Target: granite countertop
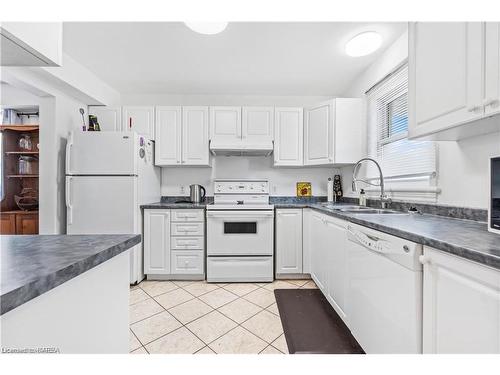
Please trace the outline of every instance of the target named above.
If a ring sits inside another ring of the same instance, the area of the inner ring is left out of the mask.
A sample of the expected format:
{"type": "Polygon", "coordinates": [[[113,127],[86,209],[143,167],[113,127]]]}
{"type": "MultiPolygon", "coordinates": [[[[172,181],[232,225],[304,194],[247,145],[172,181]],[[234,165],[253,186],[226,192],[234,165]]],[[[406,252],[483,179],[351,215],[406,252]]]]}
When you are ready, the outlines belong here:
{"type": "MultiPolygon", "coordinates": [[[[385,215],[354,213],[347,213],[325,207],[320,204],[310,204],[308,207],[329,215],[415,242],[495,268],[500,270],[500,236],[487,230],[487,224],[470,220],[458,219],[426,214],[405,214],[385,215]]],[[[287,207],[293,207],[289,203],[287,207]]]]}
{"type": "Polygon", "coordinates": [[[32,235],[16,236],[4,235],[0,236],[1,252],[1,276],[0,285],[1,315],[29,301],[110,259],[141,242],[141,235],[124,234],[122,235],[32,235]]]}

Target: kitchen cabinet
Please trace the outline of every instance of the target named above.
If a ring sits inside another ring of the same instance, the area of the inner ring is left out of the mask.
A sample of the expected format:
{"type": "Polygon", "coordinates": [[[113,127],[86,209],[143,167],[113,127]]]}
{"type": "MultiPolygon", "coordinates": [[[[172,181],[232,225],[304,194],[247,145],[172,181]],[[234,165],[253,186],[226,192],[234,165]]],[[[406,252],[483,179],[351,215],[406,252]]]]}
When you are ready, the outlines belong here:
{"type": "Polygon", "coordinates": [[[208,107],[204,106],[190,106],[182,108],[182,165],[199,166],[210,166],[209,145],[209,128],[208,107]]]}
{"type": "Polygon", "coordinates": [[[93,115],[97,117],[100,127],[101,131],[121,131],[122,127],[122,117],[121,119],[122,111],[122,107],[104,106],[89,106],[88,111],[89,115],[93,115]]]}
{"type": "Polygon", "coordinates": [[[155,129],[154,123],[155,117],[154,119],[155,108],[152,106],[125,106],[122,110],[122,121],[123,125],[122,127],[124,131],[133,131],[151,140],[155,140],[154,127],[155,129]]]}
{"type": "Polygon", "coordinates": [[[38,215],[38,211],[19,211],[3,212],[0,215],[0,234],[7,235],[7,234],[14,235],[25,235],[38,234],[39,230],[38,215]]]}
{"type": "Polygon", "coordinates": [[[430,248],[425,246],[421,261],[424,265],[423,273],[424,277],[423,296],[423,353],[500,353],[500,271],[495,269],[430,248]]]}
{"type": "Polygon", "coordinates": [[[303,274],[303,243],[303,224],[302,209],[276,209],[275,238],[276,260],[276,276],[284,274],[303,274]]]}
{"type": "Polygon", "coordinates": [[[166,275],[170,274],[170,258],[171,254],[170,247],[170,210],[164,210],[157,209],[153,210],[144,210],[144,274],[148,275],[166,275]]]}
{"type": "Polygon", "coordinates": [[[363,157],[362,140],[363,112],[363,104],[361,99],[351,98],[337,98],[332,100],[326,101],[305,109],[304,120],[304,165],[316,165],[353,164],[363,157]]]}
{"type": "Polygon", "coordinates": [[[219,106],[212,106],[210,109],[210,139],[213,144],[224,145],[236,145],[241,143],[242,132],[241,125],[241,107],[219,106]]]}
{"type": "Polygon", "coordinates": [[[485,24],[485,103],[485,114],[487,116],[500,113],[500,22],[489,22],[485,24]]]}
{"type": "Polygon", "coordinates": [[[274,134],[274,107],[242,107],[242,137],[243,143],[250,145],[272,145],[274,134]]]}
{"type": "Polygon", "coordinates": [[[303,166],[303,108],[291,107],[275,107],[274,138],[274,166],[303,166]]]}
{"type": "Polygon", "coordinates": [[[148,279],[191,279],[195,280],[204,279],[205,235],[203,210],[197,209],[174,209],[170,210],[158,209],[146,209],[144,213],[144,271],[148,279]]]}
{"type": "Polygon", "coordinates": [[[499,48],[498,37],[498,23],[461,22],[445,23],[411,23],[409,30],[409,138],[429,140],[455,140],[500,130],[498,121],[489,121],[475,122],[498,112],[500,107],[498,89],[498,52],[499,48]]]}
{"type": "Polygon", "coordinates": [[[0,234],[7,235],[17,234],[16,233],[16,215],[13,213],[0,213],[0,234]]]}
{"type": "Polygon", "coordinates": [[[316,211],[308,209],[304,211],[304,272],[310,272],[311,276],[319,288],[332,306],[343,320],[346,321],[346,310],[347,298],[346,293],[348,280],[347,267],[347,248],[346,221],[335,218],[316,211]]]}
{"type": "Polygon", "coordinates": [[[156,119],[155,124],[156,130],[155,161],[155,165],[162,166],[209,166],[209,145],[208,122],[208,108],[204,107],[156,106],[156,119]]]}

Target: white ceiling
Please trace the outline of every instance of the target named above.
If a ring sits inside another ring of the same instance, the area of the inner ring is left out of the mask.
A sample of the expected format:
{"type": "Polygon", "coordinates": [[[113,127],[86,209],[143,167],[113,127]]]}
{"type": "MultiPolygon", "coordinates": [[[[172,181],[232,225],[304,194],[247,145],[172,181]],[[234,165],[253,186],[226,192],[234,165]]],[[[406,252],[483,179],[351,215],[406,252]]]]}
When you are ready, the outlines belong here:
{"type": "Polygon", "coordinates": [[[230,23],[224,32],[216,35],[203,35],[195,33],[180,22],[142,23],[129,22],[75,23],[64,23],[64,51],[122,94],[235,94],[258,95],[337,95],[342,93],[353,79],[366,68],[399,36],[406,30],[406,23],[341,23],[337,22],[321,23],[230,23]],[[344,43],[359,32],[377,30],[384,38],[382,49],[369,56],[353,58],[344,53],[344,43]]]}

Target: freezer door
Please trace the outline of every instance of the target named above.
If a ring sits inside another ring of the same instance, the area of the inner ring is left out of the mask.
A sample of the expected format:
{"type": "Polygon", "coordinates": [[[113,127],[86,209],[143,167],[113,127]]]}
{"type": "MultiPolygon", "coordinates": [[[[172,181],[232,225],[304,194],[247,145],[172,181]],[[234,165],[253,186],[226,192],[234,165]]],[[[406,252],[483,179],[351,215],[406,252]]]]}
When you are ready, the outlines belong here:
{"type": "Polygon", "coordinates": [[[137,177],[131,176],[66,176],[67,234],[121,234],[140,233],[137,199],[137,177]]]}
{"type": "Polygon", "coordinates": [[[71,132],[66,145],[66,175],[137,175],[137,162],[139,158],[139,137],[136,133],[124,132],[71,132]]]}

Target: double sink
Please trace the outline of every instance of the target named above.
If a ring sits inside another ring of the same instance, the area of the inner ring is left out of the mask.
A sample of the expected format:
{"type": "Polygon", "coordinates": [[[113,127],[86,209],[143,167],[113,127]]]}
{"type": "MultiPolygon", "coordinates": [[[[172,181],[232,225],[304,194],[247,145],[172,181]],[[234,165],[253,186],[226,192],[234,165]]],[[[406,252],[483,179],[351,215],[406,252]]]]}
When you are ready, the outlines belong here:
{"type": "Polygon", "coordinates": [[[321,206],[332,210],[350,214],[379,214],[386,215],[384,214],[399,215],[407,215],[407,213],[388,209],[378,209],[369,207],[352,205],[341,205],[330,203],[321,203],[321,206]]]}

